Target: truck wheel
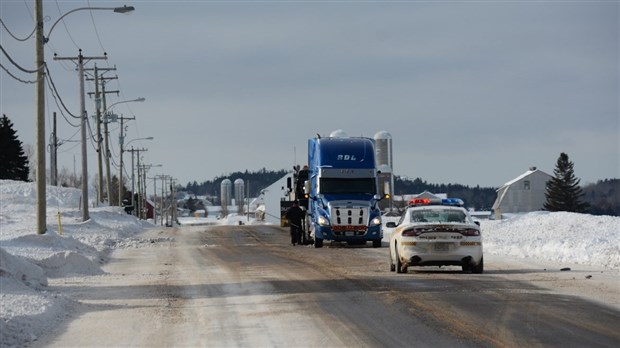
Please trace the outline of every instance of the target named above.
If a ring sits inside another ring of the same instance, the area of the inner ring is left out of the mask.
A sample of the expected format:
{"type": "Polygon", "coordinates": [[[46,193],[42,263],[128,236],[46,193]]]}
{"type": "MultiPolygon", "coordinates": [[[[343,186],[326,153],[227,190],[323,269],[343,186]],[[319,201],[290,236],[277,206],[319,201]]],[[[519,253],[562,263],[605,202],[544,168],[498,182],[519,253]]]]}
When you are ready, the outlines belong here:
{"type": "Polygon", "coordinates": [[[319,238],[315,238],[314,240],[314,244],[315,248],[322,248],[323,244],[323,239],[319,238]]]}
{"type": "Polygon", "coordinates": [[[372,241],[373,245],[374,248],[378,248],[382,246],[382,241],[380,240],[374,240],[372,241]]]}

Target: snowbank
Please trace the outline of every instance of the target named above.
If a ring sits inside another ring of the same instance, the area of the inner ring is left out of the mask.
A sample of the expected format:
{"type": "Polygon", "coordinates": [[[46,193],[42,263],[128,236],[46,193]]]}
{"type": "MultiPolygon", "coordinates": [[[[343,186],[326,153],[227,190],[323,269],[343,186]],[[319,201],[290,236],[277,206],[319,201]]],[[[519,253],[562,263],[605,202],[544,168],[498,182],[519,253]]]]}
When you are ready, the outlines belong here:
{"type": "Polygon", "coordinates": [[[48,186],[46,190],[47,214],[47,232],[42,235],[36,234],[36,217],[35,213],[36,189],[34,184],[0,179],[0,347],[22,346],[33,341],[42,334],[51,330],[61,318],[65,316],[72,301],[63,296],[46,290],[48,278],[103,274],[101,267],[111,249],[122,247],[138,247],[152,244],[153,240],[143,240],[134,235],[153,225],[138,220],[117,207],[97,207],[90,209],[90,220],[82,222],[80,207],[81,190],[71,188],[63,188],[48,186]]]}
{"type": "Polygon", "coordinates": [[[584,214],[561,212],[552,213],[548,212],[536,212],[522,215],[518,215],[506,220],[492,221],[482,221],[481,225],[483,233],[484,249],[486,253],[524,258],[529,258],[559,262],[599,266],[616,269],[620,268],[620,217],[604,216],[595,216],[584,214]]]}

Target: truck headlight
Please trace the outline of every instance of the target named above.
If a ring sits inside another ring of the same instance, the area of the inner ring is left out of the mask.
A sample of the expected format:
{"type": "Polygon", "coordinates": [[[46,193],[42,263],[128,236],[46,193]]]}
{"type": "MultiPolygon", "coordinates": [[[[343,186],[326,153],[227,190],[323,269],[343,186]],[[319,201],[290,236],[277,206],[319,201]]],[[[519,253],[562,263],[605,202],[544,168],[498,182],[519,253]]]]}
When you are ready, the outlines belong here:
{"type": "Polygon", "coordinates": [[[322,216],[319,216],[318,220],[318,224],[321,226],[329,226],[329,220],[322,216]]]}
{"type": "Polygon", "coordinates": [[[370,223],[370,226],[376,226],[381,224],[381,219],[378,217],[376,217],[372,219],[370,223]]]}

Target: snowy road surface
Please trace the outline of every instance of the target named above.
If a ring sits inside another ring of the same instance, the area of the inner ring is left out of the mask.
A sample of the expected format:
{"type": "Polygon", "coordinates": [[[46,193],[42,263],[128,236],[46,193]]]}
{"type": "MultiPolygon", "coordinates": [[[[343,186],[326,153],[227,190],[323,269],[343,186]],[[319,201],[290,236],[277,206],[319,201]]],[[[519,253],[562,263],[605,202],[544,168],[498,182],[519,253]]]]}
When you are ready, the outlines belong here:
{"type": "MultiPolygon", "coordinates": [[[[55,333],[40,338],[34,345],[47,347],[126,346],[152,347],[243,346],[259,347],[406,346],[598,346],[617,347],[620,343],[620,334],[617,329],[620,318],[617,289],[597,286],[590,299],[573,295],[584,291],[581,281],[589,274],[538,268],[485,256],[486,272],[481,275],[465,274],[450,268],[413,269],[407,274],[399,275],[388,272],[388,248],[327,247],[320,249],[290,246],[286,230],[271,226],[198,226],[175,229],[151,230],[145,233],[174,237],[174,242],[157,243],[151,247],[116,250],[104,269],[108,274],[96,276],[50,279],[50,287],[78,301],[70,320],[60,326],[55,333]]],[[[606,275],[595,274],[593,281],[606,275]]]]}

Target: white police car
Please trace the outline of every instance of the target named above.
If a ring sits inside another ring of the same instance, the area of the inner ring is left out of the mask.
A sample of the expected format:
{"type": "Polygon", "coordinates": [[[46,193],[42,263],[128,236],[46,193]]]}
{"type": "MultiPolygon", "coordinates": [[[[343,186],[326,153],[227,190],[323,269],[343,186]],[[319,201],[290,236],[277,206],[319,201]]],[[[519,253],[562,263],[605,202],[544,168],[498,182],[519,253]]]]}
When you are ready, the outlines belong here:
{"type": "Polygon", "coordinates": [[[454,265],[461,266],[464,272],[483,273],[483,257],[482,238],[479,223],[473,221],[467,210],[463,208],[463,200],[451,198],[449,199],[414,199],[410,201],[408,207],[401,217],[398,223],[390,222],[385,226],[395,228],[390,239],[390,270],[399,273],[406,273],[409,266],[439,266],[454,265]]]}

